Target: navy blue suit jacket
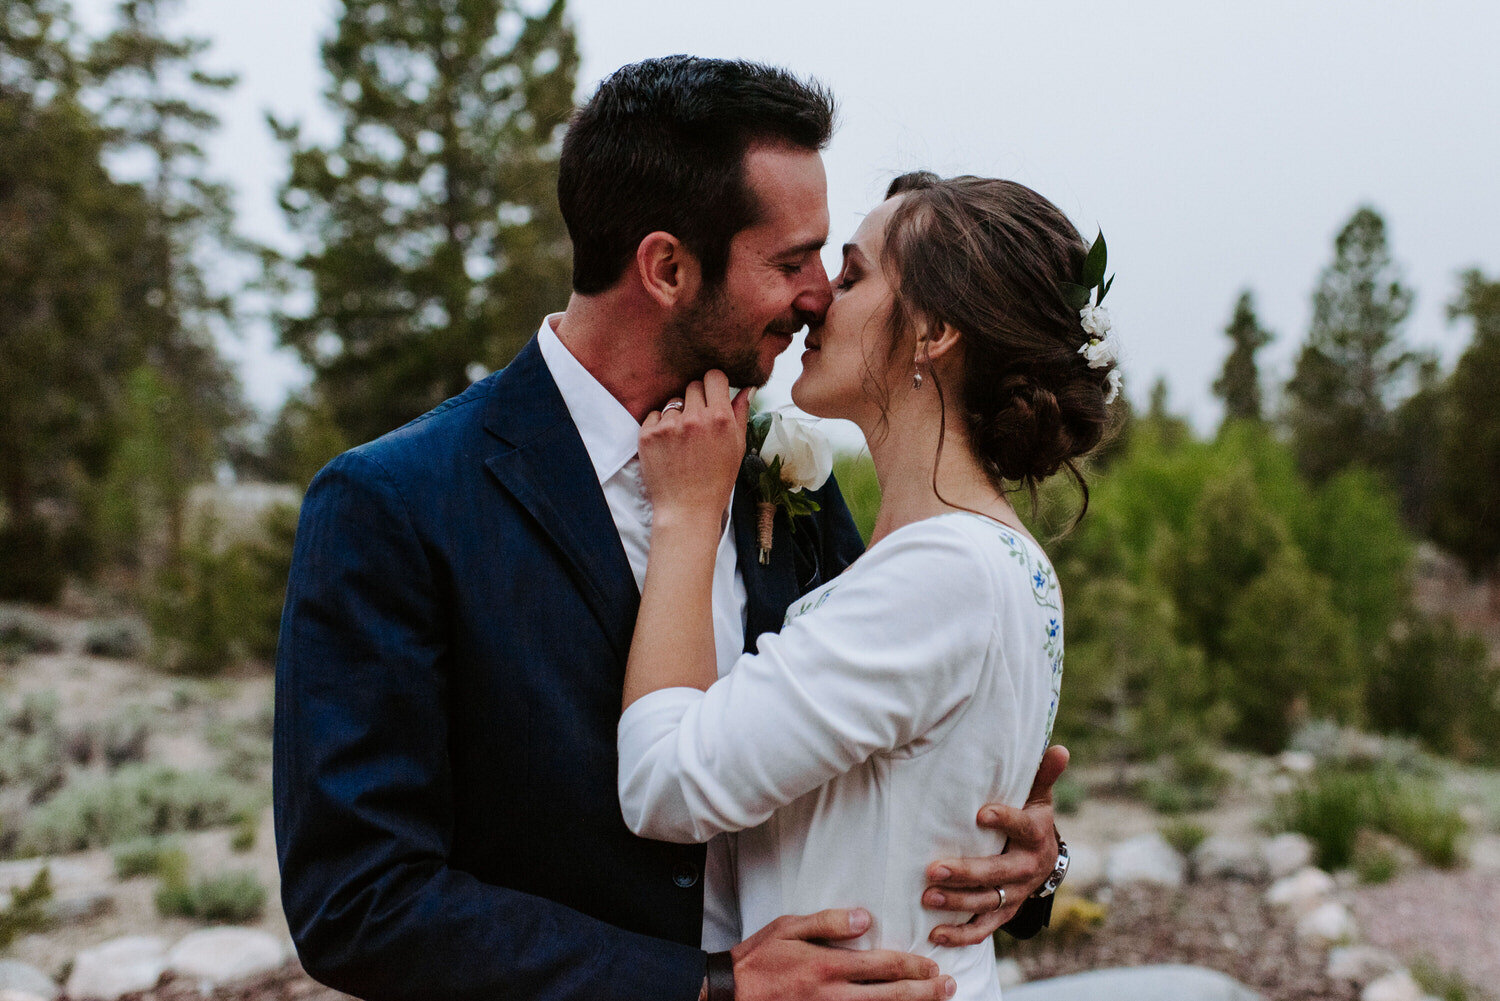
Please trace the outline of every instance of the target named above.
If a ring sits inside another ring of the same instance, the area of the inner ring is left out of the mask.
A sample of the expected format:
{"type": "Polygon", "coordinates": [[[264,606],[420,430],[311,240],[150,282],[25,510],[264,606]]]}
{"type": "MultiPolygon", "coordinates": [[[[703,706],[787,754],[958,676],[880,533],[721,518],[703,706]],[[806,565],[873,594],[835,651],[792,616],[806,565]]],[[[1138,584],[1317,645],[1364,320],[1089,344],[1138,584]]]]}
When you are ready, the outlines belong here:
{"type": "MultiPolygon", "coordinates": [[[[638,839],[623,824],[616,792],[616,733],[625,663],[639,601],[636,585],[584,446],[534,340],[504,369],[404,427],[336,458],[315,478],[304,501],[282,625],[276,680],[274,798],[283,905],[303,966],[321,982],[368,999],[693,999],[705,972],[699,948],[704,848],[638,839]]],[[[737,489],[733,514],[748,602],[747,649],[761,632],[778,628],[792,599],[842,570],[863,547],[833,480],[817,494],[823,510],[800,520],[795,535],[780,514],[769,567],[757,564],[752,491],[737,489]]]]}

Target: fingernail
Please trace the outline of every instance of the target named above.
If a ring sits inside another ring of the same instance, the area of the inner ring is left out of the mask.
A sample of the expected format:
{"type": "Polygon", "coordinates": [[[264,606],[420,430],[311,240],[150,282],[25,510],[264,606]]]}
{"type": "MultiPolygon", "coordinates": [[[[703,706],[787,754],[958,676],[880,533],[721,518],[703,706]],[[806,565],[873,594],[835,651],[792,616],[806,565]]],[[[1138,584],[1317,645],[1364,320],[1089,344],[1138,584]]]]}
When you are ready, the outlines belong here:
{"type": "Polygon", "coordinates": [[[869,927],[871,920],[871,915],[862,908],[851,910],[849,920],[850,926],[850,930],[855,933],[862,933],[869,927]]]}
{"type": "Polygon", "coordinates": [[[951,977],[945,977],[943,987],[944,997],[951,997],[956,993],[957,987],[955,979],[951,977]]]}
{"type": "Polygon", "coordinates": [[[982,811],[981,817],[981,821],[985,823],[994,823],[1000,820],[998,812],[991,810],[982,811]]]}
{"type": "Polygon", "coordinates": [[[946,901],[946,897],[942,893],[935,891],[929,891],[927,895],[927,905],[933,907],[941,907],[945,905],[946,901]]]}
{"type": "Polygon", "coordinates": [[[936,880],[945,880],[951,877],[952,873],[947,867],[939,866],[933,872],[933,878],[936,880]]]}

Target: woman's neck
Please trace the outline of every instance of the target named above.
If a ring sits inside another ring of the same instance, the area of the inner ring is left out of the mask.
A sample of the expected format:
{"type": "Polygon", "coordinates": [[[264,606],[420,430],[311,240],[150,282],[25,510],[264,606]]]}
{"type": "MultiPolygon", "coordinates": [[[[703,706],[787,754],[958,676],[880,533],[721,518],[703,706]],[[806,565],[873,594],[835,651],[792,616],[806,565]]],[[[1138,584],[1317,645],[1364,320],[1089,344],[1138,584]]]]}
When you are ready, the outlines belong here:
{"type": "Polygon", "coordinates": [[[883,427],[864,429],[881,490],[881,503],[871,539],[871,545],[902,526],[937,515],[960,510],[976,511],[1025,531],[1009,500],[998,492],[971,451],[962,427],[962,419],[950,405],[942,450],[939,458],[940,414],[936,405],[902,415],[894,413],[883,427]]]}

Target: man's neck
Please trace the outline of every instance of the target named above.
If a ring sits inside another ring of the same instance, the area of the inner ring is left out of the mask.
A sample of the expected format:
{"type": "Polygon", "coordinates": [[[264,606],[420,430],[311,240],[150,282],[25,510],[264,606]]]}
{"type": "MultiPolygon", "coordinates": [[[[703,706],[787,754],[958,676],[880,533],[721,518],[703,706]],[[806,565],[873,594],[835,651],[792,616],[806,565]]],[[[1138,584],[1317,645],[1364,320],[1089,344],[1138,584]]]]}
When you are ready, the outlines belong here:
{"type": "Polygon", "coordinates": [[[557,322],[555,330],[562,343],[594,378],[623,405],[637,422],[682,391],[680,380],[669,372],[660,351],[661,339],[659,327],[632,304],[607,293],[599,296],[572,295],[566,310],[557,322]]]}

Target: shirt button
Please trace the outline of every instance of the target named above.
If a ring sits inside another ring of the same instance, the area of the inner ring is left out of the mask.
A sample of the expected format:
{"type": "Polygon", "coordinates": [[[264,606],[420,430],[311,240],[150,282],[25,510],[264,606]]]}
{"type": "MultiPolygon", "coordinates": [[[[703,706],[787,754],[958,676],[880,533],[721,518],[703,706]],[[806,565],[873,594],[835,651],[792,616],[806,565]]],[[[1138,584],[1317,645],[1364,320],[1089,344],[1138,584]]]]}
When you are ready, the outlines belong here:
{"type": "Polygon", "coordinates": [[[676,885],[684,889],[693,887],[699,880],[699,868],[691,862],[684,862],[679,864],[673,875],[673,880],[676,885]]]}

